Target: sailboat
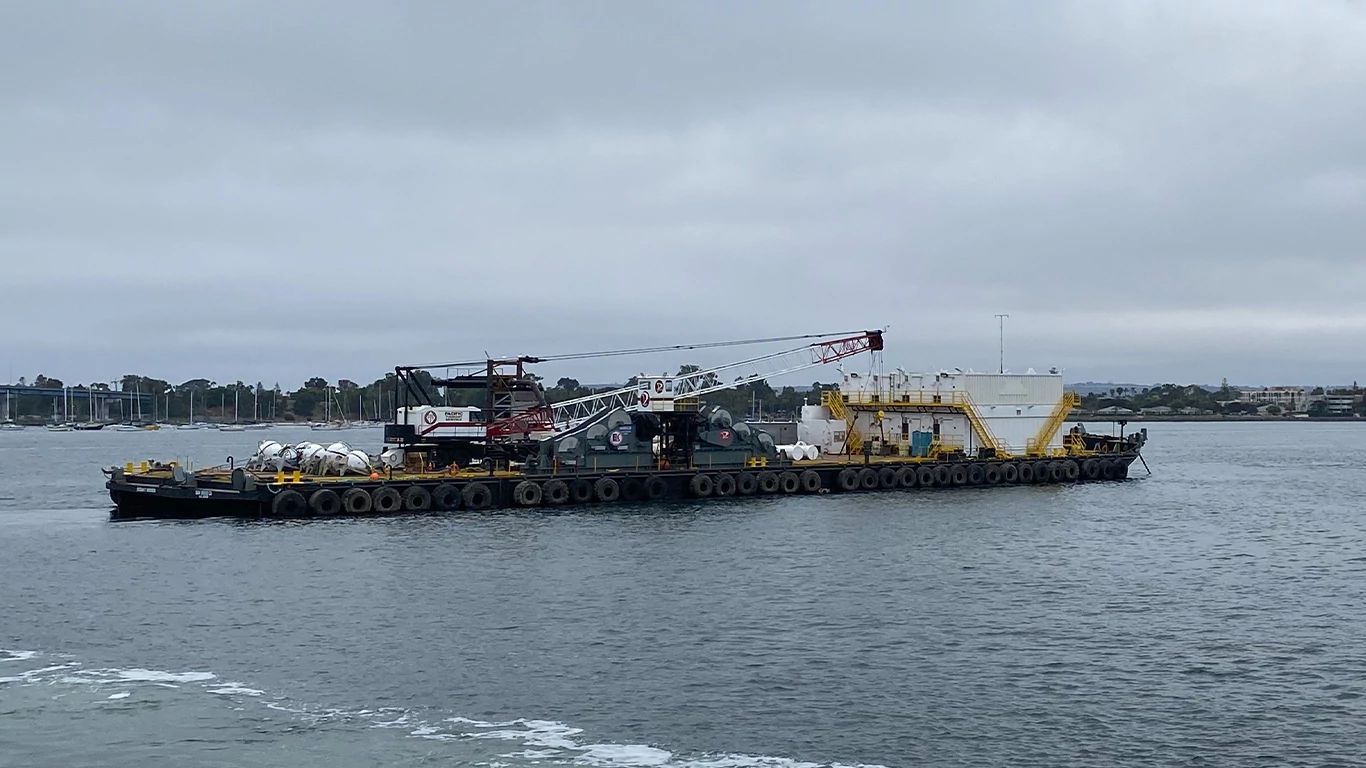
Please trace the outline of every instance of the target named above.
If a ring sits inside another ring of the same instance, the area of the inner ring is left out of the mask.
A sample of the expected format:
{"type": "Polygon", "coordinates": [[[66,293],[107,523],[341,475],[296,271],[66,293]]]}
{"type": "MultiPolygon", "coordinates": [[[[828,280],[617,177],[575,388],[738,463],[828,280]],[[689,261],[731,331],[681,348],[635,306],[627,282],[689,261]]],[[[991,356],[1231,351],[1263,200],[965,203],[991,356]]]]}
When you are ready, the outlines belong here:
{"type": "Polygon", "coordinates": [[[11,411],[10,394],[7,389],[5,396],[5,419],[3,423],[0,423],[0,431],[18,431],[23,429],[23,426],[14,422],[12,416],[11,411]]]}
{"type": "Polygon", "coordinates": [[[190,389],[189,416],[187,422],[176,426],[177,430],[199,430],[201,426],[193,421],[194,390],[190,389]]]}
{"type": "Polygon", "coordinates": [[[332,421],[332,411],[333,389],[329,388],[327,397],[325,400],[325,414],[323,422],[310,424],[310,428],[315,431],[336,431],[348,428],[343,421],[332,421]]]}
{"type": "Polygon", "coordinates": [[[245,426],[238,422],[239,414],[240,392],[240,388],[234,387],[235,394],[234,399],[234,421],[230,424],[223,423],[219,428],[220,431],[236,432],[245,431],[245,426]]]}
{"type": "Polygon", "coordinates": [[[259,385],[253,389],[253,417],[252,422],[245,425],[244,429],[255,430],[260,430],[269,429],[271,425],[260,420],[259,397],[259,385]]]}
{"type": "Polygon", "coordinates": [[[47,431],[60,432],[69,432],[74,430],[67,422],[66,411],[68,401],[66,388],[64,386],[63,391],[63,413],[62,420],[58,422],[57,403],[55,397],[53,401],[53,423],[47,426],[47,431]]]}

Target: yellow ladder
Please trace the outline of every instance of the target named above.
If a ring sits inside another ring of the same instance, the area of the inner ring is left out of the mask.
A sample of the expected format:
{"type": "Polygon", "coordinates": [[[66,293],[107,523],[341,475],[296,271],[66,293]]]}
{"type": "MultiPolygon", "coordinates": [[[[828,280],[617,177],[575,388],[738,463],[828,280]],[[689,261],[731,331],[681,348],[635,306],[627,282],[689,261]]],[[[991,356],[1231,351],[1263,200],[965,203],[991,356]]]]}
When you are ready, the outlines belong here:
{"type": "Polygon", "coordinates": [[[1047,453],[1049,445],[1073,408],[1079,406],[1080,398],[1075,392],[1065,392],[1035,437],[1029,440],[1027,444],[1027,454],[1031,456],[1040,456],[1047,453]]]}
{"type": "Polygon", "coordinates": [[[953,400],[967,417],[978,439],[984,446],[992,449],[998,457],[1006,458],[1011,455],[1004,444],[998,440],[978,413],[974,403],[968,393],[959,391],[954,393],[953,400]]]}
{"type": "Polygon", "coordinates": [[[847,452],[851,454],[858,453],[862,447],[862,436],[854,429],[854,421],[849,410],[845,406],[842,394],[838,391],[822,390],[822,405],[828,409],[833,419],[845,421],[846,425],[846,432],[845,447],[847,452]]]}

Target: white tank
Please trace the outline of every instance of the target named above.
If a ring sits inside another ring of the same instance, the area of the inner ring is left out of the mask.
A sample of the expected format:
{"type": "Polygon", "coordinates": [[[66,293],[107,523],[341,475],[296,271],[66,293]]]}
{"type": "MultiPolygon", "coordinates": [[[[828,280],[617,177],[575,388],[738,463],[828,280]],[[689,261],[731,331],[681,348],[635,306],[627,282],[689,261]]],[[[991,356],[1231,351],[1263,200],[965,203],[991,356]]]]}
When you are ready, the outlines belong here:
{"type": "Polygon", "coordinates": [[[348,453],[345,467],[347,471],[358,474],[368,475],[371,471],[371,464],[369,456],[363,451],[359,450],[352,450],[348,453]]]}

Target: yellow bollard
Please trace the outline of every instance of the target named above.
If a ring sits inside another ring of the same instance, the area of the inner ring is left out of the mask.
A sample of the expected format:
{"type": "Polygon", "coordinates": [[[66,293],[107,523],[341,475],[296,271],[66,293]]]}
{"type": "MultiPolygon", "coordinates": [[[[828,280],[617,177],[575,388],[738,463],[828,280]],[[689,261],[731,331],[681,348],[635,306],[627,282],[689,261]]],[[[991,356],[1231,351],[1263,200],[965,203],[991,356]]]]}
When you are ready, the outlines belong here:
{"type": "Polygon", "coordinates": [[[131,461],[127,461],[124,469],[126,474],[133,474],[133,464],[131,461]]]}
{"type": "Polygon", "coordinates": [[[146,460],[142,460],[139,465],[139,472],[145,473],[149,471],[149,462],[146,460]]]}
{"type": "Polygon", "coordinates": [[[298,484],[301,480],[301,474],[300,470],[293,470],[291,482],[298,484]]]}
{"type": "Polygon", "coordinates": [[[275,484],[284,484],[284,473],[282,469],[277,469],[275,476],[275,484]]]}

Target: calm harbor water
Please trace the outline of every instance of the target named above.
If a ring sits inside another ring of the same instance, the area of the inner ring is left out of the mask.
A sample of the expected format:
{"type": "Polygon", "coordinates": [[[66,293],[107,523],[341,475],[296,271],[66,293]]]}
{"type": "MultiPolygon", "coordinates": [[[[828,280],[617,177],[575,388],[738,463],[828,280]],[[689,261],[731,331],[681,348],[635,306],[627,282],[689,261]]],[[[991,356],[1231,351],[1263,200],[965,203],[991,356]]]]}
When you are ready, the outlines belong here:
{"type": "MultiPolygon", "coordinates": [[[[1155,475],[1118,484],[784,498],[647,508],[280,523],[111,523],[98,467],[128,459],[188,457],[201,464],[247,454],[260,433],[0,433],[0,749],[0,766],[182,766],[559,765],[763,768],[782,766],[1324,765],[1366,763],[1366,513],[1366,426],[1354,424],[1157,424],[1146,455],[1155,475]]],[[[378,445],[378,431],[340,433],[363,449],[378,445]]],[[[288,442],[309,436],[301,430],[270,435],[288,442]]]]}

